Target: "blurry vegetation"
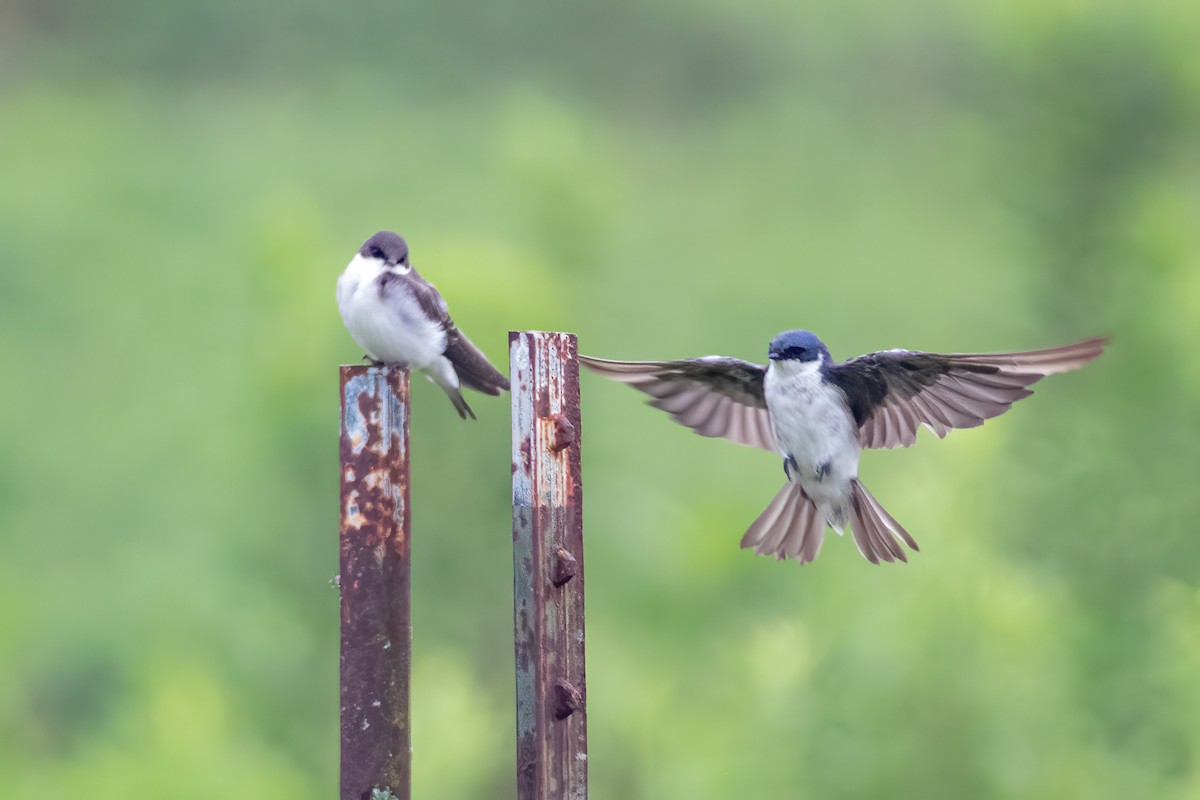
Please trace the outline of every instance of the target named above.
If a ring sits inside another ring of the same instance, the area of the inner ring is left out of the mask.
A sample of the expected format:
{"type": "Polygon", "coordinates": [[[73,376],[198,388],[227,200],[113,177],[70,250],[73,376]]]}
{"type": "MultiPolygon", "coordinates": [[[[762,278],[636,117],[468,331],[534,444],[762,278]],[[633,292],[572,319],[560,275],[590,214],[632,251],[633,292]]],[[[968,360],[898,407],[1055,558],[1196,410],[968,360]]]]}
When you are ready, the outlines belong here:
{"type": "MultiPolygon", "coordinates": [[[[584,377],[591,773],[596,798],[1188,798],[1200,795],[1200,609],[1197,468],[1200,431],[1200,9],[1185,3],[743,3],[691,2],[358,4],[16,0],[0,9],[0,359],[8,368],[0,410],[0,759],[5,797],[326,798],[335,792],[337,767],[336,364],[360,357],[336,316],[332,282],[359,243],[378,228],[399,229],[472,338],[503,364],[507,329],[574,329],[585,352],[626,359],[722,353],[761,360],[769,337],[788,326],[815,329],[840,358],[887,346],[958,350],[1034,347],[1111,331],[1112,351],[1083,373],[1051,379],[1002,420],[903,452],[867,453],[864,480],[923,545],[908,567],[873,568],[835,537],[811,568],[752,558],[736,541],[782,480],[775,458],[687,433],[623,388],[584,377]]],[[[437,389],[419,383],[414,409],[414,762],[417,797],[498,798],[514,793],[507,402],[475,399],[478,423],[461,424],[437,389]]]]}

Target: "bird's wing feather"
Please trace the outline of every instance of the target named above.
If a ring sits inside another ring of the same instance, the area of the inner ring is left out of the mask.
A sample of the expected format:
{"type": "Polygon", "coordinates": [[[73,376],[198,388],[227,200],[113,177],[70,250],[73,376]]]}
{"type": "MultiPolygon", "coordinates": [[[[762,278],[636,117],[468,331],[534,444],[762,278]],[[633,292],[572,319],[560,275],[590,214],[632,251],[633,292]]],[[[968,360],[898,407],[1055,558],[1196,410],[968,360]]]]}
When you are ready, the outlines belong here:
{"type": "Polygon", "coordinates": [[[385,272],[380,277],[380,292],[385,301],[393,287],[401,285],[415,301],[423,314],[441,328],[446,337],[444,355],[450,360],[461,383],[466,386],[486,394],[495,395],[510,388],[508,380],[490,363],[485,354],[458,329],[448,312],[448,305],[434,286],[426,280],[413,268],[404,274],[385,272]]]}
{"type": "Polygon", "coordinates": [[[725,438],[740,444],[776,451],[763,389],[765,367],[738,359],[714,356],[666,362],[630,362],[601,359],[580,355],[579,359],[586,367],[604,376],[629,385],[651,396],[650,405],[668,412],[678,422],[705,436],[725,438]]]}
{"type": "Polygon", "coordinates": [[[861,446],[872,448],[889,448],[914,444],[918,427],[923,424],[941,438],[954,428],[975,427],[1007,410],[1016,401],[1033,393],[1028,387],[1047,375],[1077,369],[1098,356],[1108,339],[1095,338],[1064,346],[1026,352],[975,354],[942,354],[896,350],[873,353],[827,368],[827,378],[843,390],[859,428],[861,446]]]}
{"type": "Polygon", "coordinates": [[[448,312],[448,305],[435,287],[421,276],[415,269],[411,269],[404,274],[387,271],[380,275],[380,295],[386,300],[393,288],[403,287],[417,303],[424,315],[441,326],[445,330],[452,328],[454,324],[448,312]]]}
{"type": "Polygon", "coordinates": [[[445,355],[453,364],[462,384],[485,394],[498,395],[502,390],[507,391],[510,387],[508,379],[494,367],[483,353],[455,326],[451,325],[447,333],[447,341],[445,355]]]}

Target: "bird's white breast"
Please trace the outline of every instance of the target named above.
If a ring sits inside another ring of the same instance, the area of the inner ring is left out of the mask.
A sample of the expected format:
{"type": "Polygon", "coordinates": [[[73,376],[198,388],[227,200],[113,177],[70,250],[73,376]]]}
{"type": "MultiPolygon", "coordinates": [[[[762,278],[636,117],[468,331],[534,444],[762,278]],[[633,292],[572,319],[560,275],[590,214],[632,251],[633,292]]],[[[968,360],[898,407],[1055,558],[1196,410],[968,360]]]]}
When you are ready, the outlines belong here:
{"type": "Polygon", "coordinates": [[[389,363],[402,363],[425,369],[445,351],[446,331],[436,322],[429,319],[412,296],[404,291],[391,292],[386,303],[380,295],[378,280],[385,268],[381,260],[364,258],[361,254],[357,254],[340,277],[337,286],[337,302],[346,327],[353,338],[372,359],[389,363]]]}
{"type": "Polygon", "coordinates": [[[841,505],[849,496],[851,479],[856,477],[860,449],[856,425],[840,390],[824,381],[820,371],[820,362],[776,361],[770,364],[765,377],[764,392],[777,445],[785,459],[790,455],[797,463],[798,473],[792,476],[820,506],[841,505]],[[824,464],[829,472],[822,477],[817,474],[824,464]]]}

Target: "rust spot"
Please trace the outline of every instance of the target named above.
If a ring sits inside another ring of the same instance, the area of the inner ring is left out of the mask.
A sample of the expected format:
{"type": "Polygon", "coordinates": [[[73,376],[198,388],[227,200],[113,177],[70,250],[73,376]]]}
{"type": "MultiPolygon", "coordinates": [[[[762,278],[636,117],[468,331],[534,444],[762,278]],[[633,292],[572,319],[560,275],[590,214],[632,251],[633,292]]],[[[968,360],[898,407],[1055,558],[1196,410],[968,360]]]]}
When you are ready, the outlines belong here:
{"type": "Polygon", "coordinates": [[[576,576],[577,564],[576,559],[565,549],[560,547],[556,550],[555,557],[555,562],[552,574],[552,584],[556,587],[562,586],[576,576]]]}
{"type": "Polygon", "coordinates": [[[553,697],[552,702],[555,720],[563,720],[581,708],[583,701],[582,695],[578,688],[566,680],[560,679],[553,685],[553,697]]]}
{"type": "Polygon", "coordinates": [[[568,418],[560,413],[552,414],[550,419],[553,424],[553,431],[550,445],[553,452],[560,452],[574,444],[576,440],[576,431],[574,426],[568,418]]]}
{"type": "Polygon", "coordinates": [[[361,512],[359,506],[359,492],[356,490],[350,490],[347,495],[343,512],[343,521],[345,526],[351,527],[357,530],[362,528],[368,521],[366,517],[361,512]]]}
{"type": "Polygon", "coordinates": [[[380,404],[379,398],[372,394],[363,391],[358,397],[357,405],[360,415],[371,423],[377,423],[377,414],[380,404]]]}

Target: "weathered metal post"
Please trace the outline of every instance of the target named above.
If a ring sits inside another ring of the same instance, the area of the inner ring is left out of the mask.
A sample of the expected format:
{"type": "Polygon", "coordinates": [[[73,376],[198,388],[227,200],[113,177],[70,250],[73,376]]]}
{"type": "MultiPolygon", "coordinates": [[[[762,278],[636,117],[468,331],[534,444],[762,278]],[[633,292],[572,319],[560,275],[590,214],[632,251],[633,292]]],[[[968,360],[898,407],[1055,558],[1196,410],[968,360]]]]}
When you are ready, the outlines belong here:
{"type": "Polygon", "coordinates": [[[512,417],[514,580],[514,616],[517,710],[517,800],[585,800],[587,793],[587,759],[584,624],[584,589],[580,439],[579,372],[575,335],[543,332],[509,332],[513,413],[512,417]]]}
{"type": "Polygon", "coordinates": [[[409,800],[411,771],[409,709],[411,649],[408,372],[402,369],[343,365],[340,372],[341,404],[340,462],[341,470],[340,572],[341,614],[341,704],[341,800],[367,800],[374,795],[409,800]]]}

